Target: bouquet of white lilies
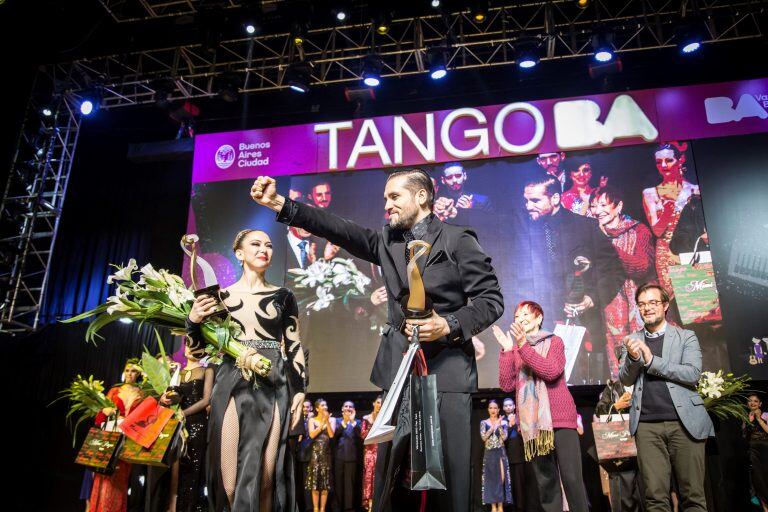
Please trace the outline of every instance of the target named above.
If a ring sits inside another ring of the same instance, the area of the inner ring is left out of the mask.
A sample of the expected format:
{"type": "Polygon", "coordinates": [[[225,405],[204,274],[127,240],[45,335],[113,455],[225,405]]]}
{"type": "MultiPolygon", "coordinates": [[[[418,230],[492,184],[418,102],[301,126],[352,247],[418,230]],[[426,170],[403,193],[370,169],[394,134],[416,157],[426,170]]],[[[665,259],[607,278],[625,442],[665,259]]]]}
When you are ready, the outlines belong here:
{"type": "Polygon", "coordinates": [[[735,377],[732,373],[723,374],[722,370],[715,372],[706,371],[702,372],[697,387],[697,391],[703,399],[707,411],[721,419],[736,418],[744,421],[747,417],[746,398],[747,385],[750,380],[748,376],[735,377]]]}
{"type": "Polygon", "coordinates": [[[329,261],[320,258],[305,269],[296,268],[288,270],[288,274],[292,277],[294,290],[300,295],[299,303],[315,311],[319,311],[330,307],[333,302],[340,301],[346,305],[351,298],[365,296],[367,287],[372,280],[359,271],[352,259],[336,258],[329,261]],[[306,291],[302,295],[301,290],[306,291]]]}
{"type": "MultiPolygon", "coordinates": [[[[186,323],[194,298],[193,292],[186,287],[182,278],[163,269],[155,270],[150,263],[139,269],[135,260],[131,259],[127,265],[123,267],[112,265],[118,270],[107,278],[107,283],[116,285],[115,295],[108,297],[106,302],[93,309],[64,321],[70,323],[94,317],[86,332],[86,340],[95,343],[99,330],[111,323],[122,318],[128,318],[168,328],[176,335],[184,335],[186,323]],[[134,280],[136,273],[139,278],[134,280]]],[[[224,318],[215,316],[207,318],[201,325],[201,333],[207,344],[206,351],[213,356],[225,353],[240,361],[244,358],[256,357],[251,364],[258,364],[259,374],[264,375],[271,369],[271,362],[262,356],[251,354],[252,351],[236,340],[241,333],[240,325],[228,315],[224,318]]]]}

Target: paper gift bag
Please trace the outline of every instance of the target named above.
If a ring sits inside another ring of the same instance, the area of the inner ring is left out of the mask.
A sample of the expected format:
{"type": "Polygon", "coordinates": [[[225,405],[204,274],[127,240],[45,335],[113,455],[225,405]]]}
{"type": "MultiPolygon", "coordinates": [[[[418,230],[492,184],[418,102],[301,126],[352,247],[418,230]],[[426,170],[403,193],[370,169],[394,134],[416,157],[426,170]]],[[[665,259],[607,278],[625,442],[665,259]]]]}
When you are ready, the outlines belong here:
{"type": "Polygon", "coordinates": [[[171,417],[167,422],[155,441],[148,449],[144,447],[132,439],[127,438],[119,457],[120,459],[131,463],[167,467],[181,432],[181,425],[178,419],[171,417]]]}
{"type": "Polygon", "coordinates": [[[721,321],[722,317],[711,257],[709,251],[697,251],[702,238],[700,236],[696,242],[693,253],[688,256],[681,253],[681,260],[682,264],[669,267],[668,272],[677,304],[678,310],[683,324],[714,322],[721,321]]]}
{"type": "Polygon", "coordinates": [[[554,334],[563,339],[566,360],[565,371],[566,382],[569,380],[579,352],[581,345],[586,333],[586,327],[580,325],[566,324],[557,324],[554,329],[554,334]]]}
{"type": "Polygon", "coordinates": [[[166,407],[161,406],[154,397],[148,397],[141,402],[124,420],[119,427],[122,432],[129,438],[133,440],[145,448],[150,448],[173,415],[173,411],[166,407]]]}
{"type": "MultiPolygon", "coordinates": [[[[637,451],[634,438],[630,433],[628,417],[625,416],[617,421],[595,422],[592,424],[597,455],[600,462],[637,457],[637,451]]],[[[614,415],[611,419],[615,420],[618,415],[614,415]]]]}
{"type": "Polygon", "coordinates": [[[89,431],[84,442],[79,451],[75,461],[78,464],[86,466],[90,468],[95,472],[110,475],[113,473],[118,459],[118,454],[123,444],[124,437],[122,433],[118,431],[106,431],[96,427],[92,427],[89,431]]]}
{"type": "Polygon", "coordinates": [[[410,481],[412,490],[430,490],[434,489],[445,490],[446,486],[438,405],[436,375],[426,375],[426,364],[423,357],[423,353],[419,350],[419,358],[416,363],[417,374],[410,377],[411,434],[410,443],[411,450],[410,467],[410,481]]]}

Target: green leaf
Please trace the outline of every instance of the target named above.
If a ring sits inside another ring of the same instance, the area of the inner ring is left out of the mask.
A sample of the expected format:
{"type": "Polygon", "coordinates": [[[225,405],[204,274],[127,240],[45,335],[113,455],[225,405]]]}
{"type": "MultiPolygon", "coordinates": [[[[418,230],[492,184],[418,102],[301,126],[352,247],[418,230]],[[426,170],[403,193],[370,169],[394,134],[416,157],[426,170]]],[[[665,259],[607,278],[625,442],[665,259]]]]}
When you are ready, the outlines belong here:
{"type": "MultiPolygon", "coordinates": [[[[151,388],[157,395],[161,395],[166,391],[170,384],[170,373],[164,357],[162,361],[155,358],[145,347],[142,357],[142,368],[145,375],[145,379],[151,388]]],[[[164,351],[161,353],[164,355],[164,351]]]]}

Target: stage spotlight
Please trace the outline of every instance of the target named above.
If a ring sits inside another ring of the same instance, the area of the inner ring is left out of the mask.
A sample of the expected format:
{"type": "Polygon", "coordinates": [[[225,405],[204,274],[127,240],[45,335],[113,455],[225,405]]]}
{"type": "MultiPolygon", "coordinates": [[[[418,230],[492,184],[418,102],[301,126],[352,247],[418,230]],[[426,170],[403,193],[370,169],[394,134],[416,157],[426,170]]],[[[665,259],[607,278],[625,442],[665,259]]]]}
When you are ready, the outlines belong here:
{"type": "Polygon", "coordinates": [[[614,57],[613,44],[613,34],[609,32],[597,32],[592,36],[592,40],[591,42],[594,53],[594,59],[599,62],[603,63],[611,61],[614,57]]]}
{"type": "Polygon", "coordinates": [[[590,1],[588,0],[576,0],[575,2],[578,8],[582,9],[586,9],[590,4],[590,1]]]}
{"type": "Polygon", "coordinates": [[[310,87],[312,66],[310,63],[303,61],[290,64],[286,70],[285,83],[287,83],[290,89],[299,93],[307,93],[310,87]]]}
{"type": "Polygon", "coordinates": [[[252,35],[256,33],[256,28],[254,24],[250,23],[246,23],[245,26],[245,30],[247,34],[252,35]]]}
{"type": "Polygon", "coordinates": [[[391,24],[391,15],[388,11],[384,10],[379,10],[374,19],[374,25],[376,32],[380,35],[385,35],[389,32],[391,24]]]}
{"type": "Polygon", "coordinates": [[[381,81],[381,70],[383,66],[383,61],[378,55],[372,54],[367,56],[366,56],[363,62],[363,70],[362,75],[364,84],[370,87],[377,87],[381,81]]]}
{"type": "Polygon", "coordinates": [[[488,1],[486,0],[473,1],[470,6],[470,15],[471,19],[478,23],[482,23],[485,22],[488,16],[488,1]]]}
{"type": "Polygon", "coordinates": [[[706,27],[702,19],[695,19],[683,23],[675,29],[674,38],[679,51],[683,54],[689,54],[694,53],[700,49],[703,41],[705,40],[707,33],[706,27]]]}
{"type": "Polygon", "coordinates": [[[516,60],[519,68],[528,69],[535,67],[540,61],[539,42],[533,39],[523,39],[514,46],[517,52],[516,60]]]}
{"type": "Polygon", "coordinates": [[[51,108],[46,106],[47,107],[43,107],[40,112],[45,117],[51,117],[53,114],[51,108]]]}
{"type": "Polygon", "coordinates": [[[431,6],[434,8],[439,8],[441,4],[441,1],[439,0],[432,0],[431,2],[431,6]]]}
{"type": "Polygon", "coordinates": [[[89,116],[95,114],[99,109],[101,101],[101,95],[99,89],[93,89],[84,93],[80,102],[79,109],[82,116],[89,116]]]}
{"type": "Polygon", "coordinates": [[[430,77],[434,80],[439,80],[443,78],[447,75],[447,67],[446,48],[442,46],[430,48],[427,53],[430,77]]]}

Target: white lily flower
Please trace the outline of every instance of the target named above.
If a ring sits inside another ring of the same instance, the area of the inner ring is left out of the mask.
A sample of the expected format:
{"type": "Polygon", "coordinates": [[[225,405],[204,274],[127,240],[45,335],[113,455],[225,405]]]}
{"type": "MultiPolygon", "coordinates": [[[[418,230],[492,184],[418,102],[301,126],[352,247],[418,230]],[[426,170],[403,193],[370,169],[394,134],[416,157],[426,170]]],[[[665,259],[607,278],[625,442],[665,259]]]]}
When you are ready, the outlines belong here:
{"type": "Polygon", "coordinates": [[[160,281],[164,281],[163,277],[159,272],[155,270],[151,264],[146,264],[145,266],[141,267],[140,271],[142,275],[154,280],[160,281]]]}
{"type": "Polygon", "coordinates": [[[130,280],[133,272],[138,268],[137,263],[135,259],[131,258],[126,266],[117,270],[114,274],[108,276],[107,281],[108,284],[112,284],[117,281],[121,281],[130,280]]]}
{"type": "Polygon", "coordinates": [[[334,298],[335,298],[328,288],[324,287],[317,287],[316,292],[318,299],[311,304],[312,310],[319,311],[328,307],[329,307],[334,298]]]}
{"type": "Polygon", "coordinates": [[[329,269],[329,265],[323,261],[317,261],[306,269],[306,277],[300,282],[309,287],[314,287],[319,284],[323,283],[326,277],[326,273],[329,269]]]}

